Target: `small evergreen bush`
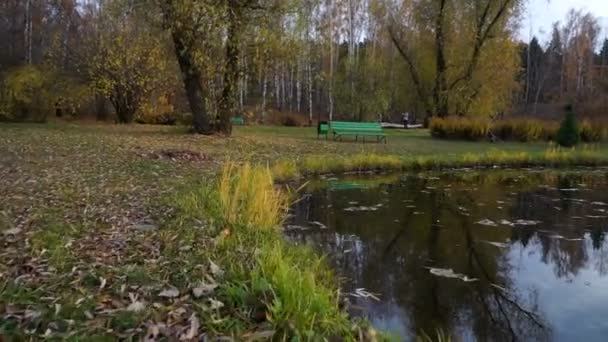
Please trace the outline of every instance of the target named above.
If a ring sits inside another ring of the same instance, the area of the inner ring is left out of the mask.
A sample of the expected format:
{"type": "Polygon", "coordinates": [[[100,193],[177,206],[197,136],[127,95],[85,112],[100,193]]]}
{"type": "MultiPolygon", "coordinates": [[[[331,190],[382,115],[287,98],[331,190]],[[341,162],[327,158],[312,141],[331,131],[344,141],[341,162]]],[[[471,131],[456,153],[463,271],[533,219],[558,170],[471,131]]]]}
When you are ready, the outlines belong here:
{"type": "Polygon", "coordinates": [[[565,118],[562,122],[556,136],[556,140],[559,145],[565,147],[572,147],[576,145],[580,142],[581,138],[580,131],[573,111],[571,106],[566,107],[567,113],[565,118]]]}

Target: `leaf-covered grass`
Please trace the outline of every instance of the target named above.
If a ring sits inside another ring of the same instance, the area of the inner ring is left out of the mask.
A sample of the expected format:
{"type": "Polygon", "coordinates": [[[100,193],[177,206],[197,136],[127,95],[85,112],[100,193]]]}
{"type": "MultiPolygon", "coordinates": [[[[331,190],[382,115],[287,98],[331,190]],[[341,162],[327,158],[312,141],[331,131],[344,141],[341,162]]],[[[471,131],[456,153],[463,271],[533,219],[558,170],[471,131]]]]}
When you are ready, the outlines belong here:
{"type": "Polygon", "coordinates": [[[388,145],[318,140],[313,128],[238,127],[233,138],[187,135],[182,127],[93,125],[59,123],[55,124],[0,124],[0,309],[0,333],[11,339],[69,338],[79,340],[95,337],[109,339],[150,337],[187,338],[204,333],[209,337],[255,338],[272,335],[276,338],[317,339],[319,335],[352,338],[361,333],[338,308],[338,285],[323,261],[307,249],[293,246],[282,240],[279,229],[286,202],[285,193],[276,193],[272,181],[292,180],[305,174],[378,169],[422,169],[457,166],[606,164],[608,146],[578,147],[574,150],[557,149],[546,144],[445,142],[431,139],[426,131],[389,131],[388,145]],[[225,170],[226,161],[234,164],[225,170]]]}

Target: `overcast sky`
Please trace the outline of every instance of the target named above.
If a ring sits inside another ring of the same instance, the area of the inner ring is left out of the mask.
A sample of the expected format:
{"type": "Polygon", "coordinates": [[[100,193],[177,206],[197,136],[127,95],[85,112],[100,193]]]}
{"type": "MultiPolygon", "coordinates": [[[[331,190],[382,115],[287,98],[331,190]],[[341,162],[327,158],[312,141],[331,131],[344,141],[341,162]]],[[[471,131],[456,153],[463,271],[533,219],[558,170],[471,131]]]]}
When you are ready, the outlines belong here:
{"type": "Polygon", "coordinates": [[[525,41],[529,40],[531,28],[532,30],[532,35],[535,35],[543,41],[548,40],[552,27],[552,23],[556,21],[563,21],[570,8],[582,9],[586,11],[591,12],[600,19],[600,24],[603,30],[602,39],[608,34],[608,0],[528,0],[526,13],[522,19],[522,26],[520,32],[520,38],[525,41]]]}

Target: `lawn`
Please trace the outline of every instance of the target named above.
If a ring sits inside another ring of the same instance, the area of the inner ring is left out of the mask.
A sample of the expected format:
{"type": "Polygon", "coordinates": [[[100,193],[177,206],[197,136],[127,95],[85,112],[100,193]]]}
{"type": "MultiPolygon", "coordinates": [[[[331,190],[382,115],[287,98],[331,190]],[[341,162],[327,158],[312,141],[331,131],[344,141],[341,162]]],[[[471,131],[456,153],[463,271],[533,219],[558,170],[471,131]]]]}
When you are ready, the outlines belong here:
{"type": "MultiPolygon", "coordinates": [[[[283,144],[293,145],[299,145],[298,149],[307,153],[319,154],[324,153],[354,154],[361,153],[370,153],[391,154],[403,156],[427,156],[439,154],[446,156],[459,156],[469,153],[483,153],[495,149],[510,151],[525,151],[535,155],[545,152],[548,144],[543,142],[535,143],[500,142],[501,143],[452,141],[432,139],[426,129],[409,130],[391,129],[385,131],[388,133],[387,144],[343,142],[325,141],[323,137],[318,141],[315,128],[249,126],[248,127],[238,127],[235,133],[235,137],[250,138],[266,138],[268,143],[278,143],[278,148],[287,147],[283,144]]],[[[604,145],[602,149],[608,151],[608,146],[604,145]]]]}
{"type": "MultiPolygon", "coordinates": [[[[314,259],[307,251],[295,252],[278,247],[271,249],[284,264],[270,258],[257,258],[262,246],[282,244],[274,239],[245,234],[236,238],[237,227],[247,222],[227,222],[213,203],[207,203],[222,166],[227,162],[272,164],[279,160],[304,160],[309,156],[359,156],[363,154],[388,155],[399,158],[426,157],[456,159],[497,150],[540,156],[546,152],[547,144],[453,142],[433,140],[425,130],[389,131],[388,144],[318,141],[314,128],[254,127],[236,127],[233,137],[226,138],[189,135],[181,127],[103,125],[55,123],[46,124],[0,124],[0,325],[0,334],[24,338],[99,336],[109,338],[124,338],[149,335],[187,338],[194,331],[204,330],[210,336],[254,337],[279,331],[286,336],[298,335],[302,329],[292,321],[303,312],[290,311],[287,298],[283,306],[277,308],[277,299],[287,296],[293,300],[298,294],[278,291],[293,289],[280,283],[292,278],[291,267],[301,267],[308,281],[298,282],[303,291],[312,291],[318,286],[320,297],[307,304],[320,307],[334,316],[313,322],[315,329],[331,329],[334,322],[344,323],[340,314],[326,308],[332,305],[331,281],[306,272],[324,273],[321,263],[312,268],[297,260],[302,256],[314,259]],[[252,319],[260,305],[268,310],[265,319],[252,319]],[[273,301],[251,301],[251,295],[267,298],[269,291],[275,296],[273,301]],[[224,240],[236,239],[241,243],[227,248],[224,240]],[[260,271],[249,271],[246,267],[256,267],[261,262],[260,271]]],[[[594,154],[608,156],[608,145],[593,146],[594,154]]]]}

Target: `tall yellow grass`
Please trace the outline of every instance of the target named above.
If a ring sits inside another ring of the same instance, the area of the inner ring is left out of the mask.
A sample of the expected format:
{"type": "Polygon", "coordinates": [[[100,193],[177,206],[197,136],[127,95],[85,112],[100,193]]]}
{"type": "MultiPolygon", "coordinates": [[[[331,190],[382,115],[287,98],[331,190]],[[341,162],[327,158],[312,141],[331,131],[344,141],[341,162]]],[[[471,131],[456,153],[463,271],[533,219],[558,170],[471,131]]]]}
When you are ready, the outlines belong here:
{"type": "Polygon", "coordinates": [[[281,223],[288,204],[288,196],[274,186],[272,173],[268,167],[260,166],[252,166],[249,162],[239,166],[233,163],[228,163],[222,170],[218,183],[218,190],[220,209],[223,218],[227,224],[252,227],[259,229],[276,229],[281,223]]]}

